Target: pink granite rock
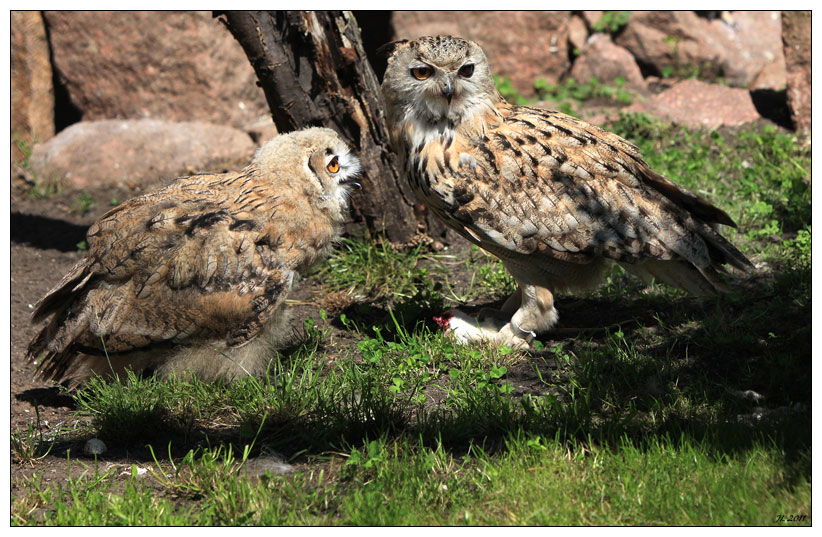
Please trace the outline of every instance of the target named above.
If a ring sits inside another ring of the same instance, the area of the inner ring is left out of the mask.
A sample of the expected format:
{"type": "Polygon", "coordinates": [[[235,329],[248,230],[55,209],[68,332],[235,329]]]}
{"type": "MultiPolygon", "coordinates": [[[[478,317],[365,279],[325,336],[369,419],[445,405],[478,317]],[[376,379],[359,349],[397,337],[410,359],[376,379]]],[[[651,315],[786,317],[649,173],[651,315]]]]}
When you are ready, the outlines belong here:
{"type": "Polygon", "coordinates": [[[82,113],[82,120],[141,118],[147,117],[178,121],[196,120],[242,127],[269,113],[263,92],[256,84],[256,76],[242,48],[225,27],[208,12],[106,11],[45,11],[44,15],[48,23],[55,66],[69,93],[72,102],[82,113]]]}
{"type": "Polygon", "coordinates": [[[158,180],[170,180],[178,176],[200,171],[220,171],[208,168],[219,162],[250,159],[256,146],[245,132],[230,127],[199,122],[172,122],[150,119],[104,120],[77,123],[63,130],[50,140],[35,147],[30,160],[35,178],[40,181],[58,180],[81,188],[103,184],[149,184],[158,180]]]}
{"type": "Polygon", "coordinates": [[[40,11],[11,11],[11,59],[10,63],[11,131],[11,150],[12,162],[19,163],[24,157],[17,144],[30,144],[34,142],[43,142],[51,138],[55,133],[54,112],[54,93],[48,41],[44,24],[40,11]]]}
{"type": "Polygon", "coordinates": [[[803,131],[810,131],[812,114],[811,105],[811,91],[812,87],[811,68],[811,13],[807,11],[791,11],[782,13],[783,33],[783,39],[787,68],[787,98],[793,122],[797,129],[803,131]]]}
{"type": "Polygon", "coordinates": [[[633,104],[624,111],[646,113],[664,120],[692,127],[716,128],[725,125],[736,125],[757,120],[760,116],[753,103],[749,91],[691,79],[679,82],[669,89],[647,100],[633,104]]]}
{"type": "Polygon", "coordinates": [[[611,83],[618,77],[624,78],[626,82],[626,87],[644,92],[648,87],[633,56],[625,49],[614,44],[609,35],[600,33],[596,33],[591,36],[583,49],[581,54],[575,61],[569,75],[579,82],[587,82],[592,76],[604,83],[611,83]]]}

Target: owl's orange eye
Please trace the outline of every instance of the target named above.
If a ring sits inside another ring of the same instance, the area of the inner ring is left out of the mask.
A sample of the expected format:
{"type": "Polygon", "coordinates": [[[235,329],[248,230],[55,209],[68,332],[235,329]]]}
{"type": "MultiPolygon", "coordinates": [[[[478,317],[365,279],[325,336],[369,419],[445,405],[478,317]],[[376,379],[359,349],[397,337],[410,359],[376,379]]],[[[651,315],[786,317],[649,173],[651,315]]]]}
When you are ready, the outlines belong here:
{"type": "Polygon", "coordinates": [[[340,167],[338,157],[335,156],[327,165],[326,167],[329,172],[333,174],[336,174],[340,169],[340,167]]]}
{"type": "Polygon", "coordinates": [[[430,77],[432,73],[432,68],[425,66],[423,67],[415,67],[411,69],[411,73],[416,79],[420,80],[424,80],[430,77]]]}

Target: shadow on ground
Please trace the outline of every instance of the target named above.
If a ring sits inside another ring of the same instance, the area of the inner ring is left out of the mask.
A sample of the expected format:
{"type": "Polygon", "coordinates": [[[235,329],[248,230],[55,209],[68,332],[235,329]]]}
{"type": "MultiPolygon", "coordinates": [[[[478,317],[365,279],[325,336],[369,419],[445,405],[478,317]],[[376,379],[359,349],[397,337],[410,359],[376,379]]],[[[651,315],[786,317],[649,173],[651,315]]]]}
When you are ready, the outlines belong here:
{"type": "Polygon", "coordinates": [[[25,243],[33,247],[41,249],[55,249],[65,252],[76,251],[80,242],[85,241],[88,226],[74,224],[67,221],[46,216],[28,214],[17,212],[11,212],[11,242],[25,243]]]}

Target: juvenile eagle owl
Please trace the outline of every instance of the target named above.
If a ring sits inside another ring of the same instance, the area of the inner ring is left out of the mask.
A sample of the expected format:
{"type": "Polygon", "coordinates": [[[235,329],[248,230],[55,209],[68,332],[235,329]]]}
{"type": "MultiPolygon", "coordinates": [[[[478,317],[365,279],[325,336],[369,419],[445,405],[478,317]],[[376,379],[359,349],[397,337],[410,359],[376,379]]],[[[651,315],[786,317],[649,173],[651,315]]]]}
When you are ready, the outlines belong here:
{"type": "Polygon", "coordinates": [[[408,181],[420,200],[466,239],[498,257],[517,282],[518,289],[489,321],[466,323],[467,317],[459,311],[444,321],[459,340],[486,339],[519,347],[528,346],[536,333],[549,330],[558,320],[553,294],[559,289],[585,289],[597,284],[609,262],[616,262],[631,272],[675,285],[695,294],[712,293],[722,285],[718,273],[725,264],[746,270],[751,262],[717,232],[718,224],[735,226],[728,214],[650,169],[632,143],[569,115],[543,109],[510,105],[497,92],[485,55],[477,43],[451,36],[437,36],[388,44],[388,65],[382,86],[391,141],[408,181]]]}
{"type": "Polygon", "coordinates": [[[29,346],[27,356],[30,360],[42,359],[37,370],[44,377],[76,386],[93,374],[121,374],[127,366],[137,372],[150,369],[161,373],[187,371],[206,379],[263,373],[283,328],[285,299],[297,275],[325,256],[338,238],[346,210],[349,184],[361,169],[358,162],[334,130],[312,128],[278,136],[259,149],[250,165],[237,173],[196,175],[180,178],[166,187],[129,200],[104,214],[87,232],[88,254],[34,307],[33,323],[51,315],[51,319],[29,346]]]}

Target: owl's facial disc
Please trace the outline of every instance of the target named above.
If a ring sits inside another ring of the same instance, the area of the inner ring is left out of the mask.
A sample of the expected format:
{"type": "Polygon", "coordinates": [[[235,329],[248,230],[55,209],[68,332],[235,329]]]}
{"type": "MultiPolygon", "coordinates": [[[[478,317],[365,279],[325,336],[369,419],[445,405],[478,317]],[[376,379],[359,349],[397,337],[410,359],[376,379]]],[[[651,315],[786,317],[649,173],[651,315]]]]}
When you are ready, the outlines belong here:
{"type": "Polygon", "coordinates": [[[473,100],[473,95],[477,93],[476,80],[472,79],[475,71],[475,60],[469,56],[458,61],[441,64],[428,64],[418,60],[411,64],[411,74],[417,83],[425,85],[426,105],[434,120],[438,121],[443,119],[456,120],[464,115],[473,100]]]}

